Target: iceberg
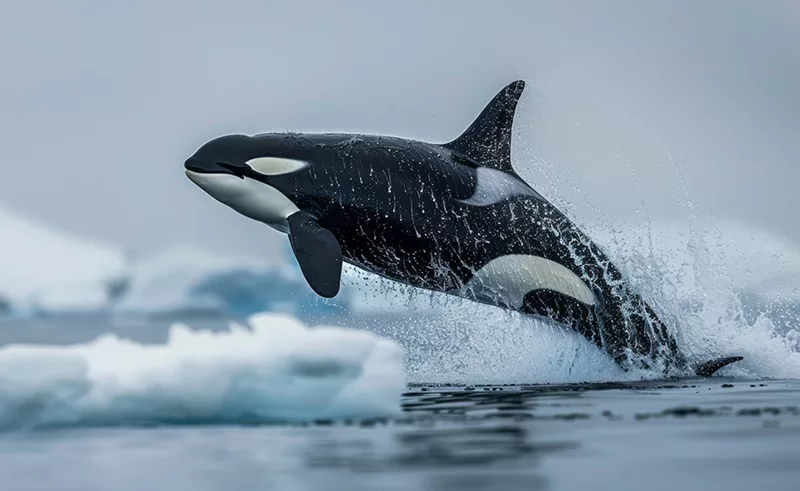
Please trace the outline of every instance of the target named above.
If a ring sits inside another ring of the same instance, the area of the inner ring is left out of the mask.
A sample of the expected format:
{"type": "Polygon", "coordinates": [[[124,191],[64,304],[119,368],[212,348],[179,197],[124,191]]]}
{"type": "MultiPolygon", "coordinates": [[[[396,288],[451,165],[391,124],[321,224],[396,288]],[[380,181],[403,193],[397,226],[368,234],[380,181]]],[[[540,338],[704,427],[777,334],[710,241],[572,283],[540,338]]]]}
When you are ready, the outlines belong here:
{"type": "Polygon", "coordinates": [[[251,316],[244,325],[233,323],[228,331],[216,332],[193,330],[182,324],[173,324],[165,344],[145,345],[109,334],[88,343],[64,346],[10,345],[0,347],[0,430],[50,427],[162,424],[222,424],[277,423],[388,417],[399,415],[401,397],[407,386],[404,370],[404,351],[397,343],[363,330],[324,326],[311,327],[286,314],[262,313],[251,316]]]}
{"type": "Polygon", "coordinates": [[[301,315],[305,313],[346,312],[346,293],[334,300],[327,301],[317,297],[306,283],[292,258],[277,264],[262,259],[243,256],[222,255],[191,246],[174,246],[163,251],[139,258],[131,264],[129,278],[118,299],[110,309],[114,314],[140,314],[159,315],[182,314],[244,316],[267,310],[301,315]]]}
{"type": "Polygon", "coordinates": [[[0,314],[35,315],[92,314],[100,313],[148,315],[193,314],[241,317],[266,310],[301,313],[342,313],[347,311],[347,294],[332,300],[319,299],[306,284],[292,257],[284,257],[284,261],[278,264],[257,258],[217,254],[197,247],[178,245],[133,258],[120,247],[77,236],[0,207],[0,253],[4,259],[0,264],[0,314]]]}
{"type": "Polygon", "coordinates": [[[6,303],[8,310],[27,312],[72,311],[92,311],[103,309],[110,299],[108,287],[125,275],[127,263],[123,251],[116,247],[97,241],[75,236],[0,206],[0,255],[4,258],[0,262],[0,304],[6,303]]]}

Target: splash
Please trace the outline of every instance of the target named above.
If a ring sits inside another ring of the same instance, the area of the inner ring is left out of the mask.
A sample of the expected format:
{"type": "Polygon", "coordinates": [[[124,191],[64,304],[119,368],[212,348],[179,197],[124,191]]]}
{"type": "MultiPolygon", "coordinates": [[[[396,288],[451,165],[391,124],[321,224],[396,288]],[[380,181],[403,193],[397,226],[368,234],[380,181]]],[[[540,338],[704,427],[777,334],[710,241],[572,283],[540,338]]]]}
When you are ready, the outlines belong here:
{"type": "Polygon", "coordinates": [[[413,382],[451,384],[564,383],[595,382],[610,380],[638,380],[648,375],[641,372],[625,372],[606,354],[578,333],[544,320],[442,293],[431,292],[403,285],[362,272],[347,276],[344,280],[362,285],[354,299],[363,312],[372,311],[378,320],[374,323],[381,335],[394,339],[405,348],[408,379],[413,382]]]}
{"type": "Polygon", "coordinates": [[[615,224],[613,235],[598,233],[614,253],[615,259],[637,287],[674,326],[679,335],[679,346],[689,357],[699,361],[722,355],[741,355],[746,359],[723,370],[726,375],[748,377],[800,378],[800,345],[797,332],[800,327],[800,296],[797,279],[800,268],[800,252],[793,246],[766,232],[735,221],[711,221],[694,218],[689,222],[664,222],[639,226],[615,224]]]}
{"type": "Polygon", "coordinates": [[[246,325],[232,324],[229,331],[215,333],[192,330],[181,324],[171,326],[167,343],[160,345],[146,345],[107,334],[90,343],[70,346],[51,346],[11,345],[0,348],[0,429],[74,426],[278,422],[383,417],[397,415],[401,395],[406,386],[403,365],[403,351],[397,344],[365,331],[332,327],[308,327],[291,317],[275,314],[261,314],[251,317],[246,325]]]}
{"type": "MultiPolygon", "coordinates": [[[[800,296],[795,275],[800,272],[800,252],[771,234],[733,221],[703,222],[605,222],[584,228],[607,252],[634,289],[646,299],[677,335],[680,349],[694,363],[728,355],[742,355],[745,359],[718,372],[723,376],[766,378],[800,378],[800,296]]],[[[433,293],[394,283],[362,272],[349,272],[345,281],[358,285],[354,301],[361,312],[393,312],[394,318],[383,325],[382,332],[405,345],[409,378],[415,382],[471,384],[510,383],[567,383],[659,379],[665,376],[659,369],[622,371],[605,353],[573,331],[551,323],[446,295],[433,293]]]]}

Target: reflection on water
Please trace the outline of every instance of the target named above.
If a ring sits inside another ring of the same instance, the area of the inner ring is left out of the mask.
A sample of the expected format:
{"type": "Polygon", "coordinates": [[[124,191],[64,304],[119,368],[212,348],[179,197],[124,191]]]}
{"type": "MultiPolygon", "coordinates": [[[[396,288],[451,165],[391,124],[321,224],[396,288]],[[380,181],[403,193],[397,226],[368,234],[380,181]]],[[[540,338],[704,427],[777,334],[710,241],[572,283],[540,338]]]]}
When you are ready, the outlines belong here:
{"type": "Polygon", "coordinates": [[[540,455],[578,447],[577,442],[535,442],[530,428],[520,425],[490,425],[484,426],[449,427],[424,429],[407,429],[396,434],[388,452],[375,445],[373,441],[367,440],[344,441],[331,439],[317,442],[309,458],[309,466],[314,467],[345,467],[363,471],[410,468],[439,467],[453,467],[492,464],[525,456],[528,466],[540,455]]]}
{"type": "Polygon", "coordinates": [[[532,427],[520,424],[515,425],[490,423],[486,425],[444,426],[433,425],[429,428],[421,429],[410,427],[396,433],[390,441],[325,439],[317,442],[308,454],[308,464],[310,468],[344,469],[359,472],[398,473],[401,480],[403,472],[423,472],[433,474],[427,484],[433,489],[509,489],[510,480],[517,483],[511,488],[542,489],[546,487],[547,479],[538,472],[542,456],[578,447],[578,442],[560,441],[536,441],[532,427]]]}
{"type": "MultiPolygon", "coordinates": [[[[441,388],[416,388],[404,395],[403,408],[407,416],[399,421],[377,423],[389,428],[390,432],[370,433],[359,439],[341,438],[340,434],[318,439],[308,452],[307,463],[309,469],[324,469],[396,476],[400,483],[409,476],[426,475],[424,483],[417,484],[425,489],[522,489],[535,490],[547,488],[549,481],[542,469],[542,463],[547,456],[579,449],[580,442],[563,434],[553,435],[538,431],[539,419],[575,420],[589,417],[575,409],[588,404],[580,400],[583,392],[545,387],[493,387],[441,388]]],[[[397,489],[413,489],[410,483],[397,489]]]]}
{"type": "MultiPolygon", "coordinates": [[[[502,489],[551,490],[555,475],[564,480],[563,470],[596,462],[608,481],[620,477],[609,470],[626,466],[614,455],[627,454],[626,459],[636,459],[655,448],[679,456],[657,464],[657,472],[670,474],[670,466],[679,461],[687,479],[720,471],[732,473],[755,465],[784,470],[797,463],[797,457],[763,459],[715,450],[717,438],[708,438],[712,427],[721,434],[731,432],[750,441],[767,438],[781,447],[800,430],[790,425],[780,442],[763,431],[800,416],[796,405],[786,405],[785,395],[763,383],[710,384],[698,381],[678,384],[661,382],[591,384],[560,386],[416,387],[404,395],[403,408],[406,415],[402,420],[360,423],[385,430],[361,432],[332,432],[314,439],[305,455],[307,470],[359,475],[377,489],[502,489]],[[675,437],[696,439],[695,444],[710,447],[692,458],[691,451],[674,442],[675,437]],[[591,436],[595,431],[612,433],[611,440],[591,436]],[[641,436],[660,442],[657,448],[643,442],[641,436]],[[679,434],[668,425],[682,421],[679,434]],[[768,418],[754,428],[753,419],[768,418]],[[368,476],[380,476],[379,486],[368,476]],[[741,433],[741,427],[748,427],[750,434],[741,433]]],[[[596,485],[590,472],[580,472],[569,479],[590,487],[596,485]]],[[[628,472],[632,478],[645,479],[649,471],[641,464],[628,472]]]]}

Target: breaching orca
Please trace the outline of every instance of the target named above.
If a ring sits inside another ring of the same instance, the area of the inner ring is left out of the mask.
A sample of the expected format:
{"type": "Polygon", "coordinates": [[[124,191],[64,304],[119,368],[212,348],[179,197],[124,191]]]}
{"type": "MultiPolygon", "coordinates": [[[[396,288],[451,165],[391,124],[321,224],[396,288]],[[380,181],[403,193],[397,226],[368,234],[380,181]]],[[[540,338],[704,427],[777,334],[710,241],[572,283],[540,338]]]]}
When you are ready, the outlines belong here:
{"type": "Polygon", "coordinates": [[[548,319],[570,326],[611,355],[624,368],[661,366],[667,372],[692,368],[699,376],[708,376],[743,357],[722,357],[691,367],[679,350],[675,338],[640,294],[634,293],[606,254],[562,213],[521,178],[511,166],[511,136],[515,111],[525,83],[515,80],[496,95],[464,133],[450,143],[436,144],[385,136],[350,134],[265,133],[253,136],[226,135],[207,142],[184,163],[187,177],[217,200],[244,215],[286,233],[304,277],[315,292],[326,298],[338,294],[343,261],[393,280],[424,289],[446,293],[548,319]]]}

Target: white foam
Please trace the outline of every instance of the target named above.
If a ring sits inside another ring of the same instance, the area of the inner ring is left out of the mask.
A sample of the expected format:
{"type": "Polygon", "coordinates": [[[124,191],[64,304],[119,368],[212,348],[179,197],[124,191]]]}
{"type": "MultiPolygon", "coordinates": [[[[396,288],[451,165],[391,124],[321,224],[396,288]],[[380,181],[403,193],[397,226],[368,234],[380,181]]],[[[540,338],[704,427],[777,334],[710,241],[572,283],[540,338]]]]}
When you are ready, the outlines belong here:
{"type": "Polygon", "coordinates": [[[737,296],[731,295],[707,300],[699,312],[692,314],[681,313],[679,320],[679,328],[681,332],[680,345],[682,350],[699,360],[705,360],[722,355],[741,355],[745,359],[724,369],[723,373],[730,376],[764,378],[800,378],[800,337],[795,329],[783,333],[768,316],[759,316],[752,324],[744,318],[737,296]]]}
{"type": "Polygon", "coordinates": [[[657,302],[661,312],[666,313],[675,324],[681,349],[693,359],[700,361],[723,355],[742,355],[745,359],[719,372],[733,376],[788,378],[800,378],[800,346],[790,330],[775,323],[781,316],[797,319],[800,313],[800,250],[790,243],[764,230],[732,220],[695,220],[691,221],[658,222],[650,224],[616,224],[594,232],[645,295],[657,302]],[[742,305],[742,293],[757,296],[768,309],[754,320],[748,320],[742,305]]]}
{"type": "Polygon", "coordinates": [[[249,318],[248,327],[232,325],[230,331],[216,333],[191,330],[183,325],[172,325],[167,343],[160,345],[144,345],[108,334],[87,344],[64,346],[11,345],[0,348],[0,427],[7,429],[49,426],[98,425],[121,425],[143,423],[234,423],[252,420],[264,422],[382,417],[397,415],[401,394],[406,388],[402,349],[395,343],[365,331],[331,327],[307,327],[292,317],[275,314],[260,314],[249,318]]]}
{"type": "Polygon", "coordinates": [[[448,310],[448,318],[436,323],[435,327],[425,332],[426,343],[435,342],[436,349],[409,352],[408,372],[410,380],[436,383],[473,384],[523,384],[544,383],[548,384],[594,382],[613,380],[636,380],[656,376],[642,373],[625,372],[604,352],[571,329],[493,308],[464,301],[459,307],[448,310]]]}

